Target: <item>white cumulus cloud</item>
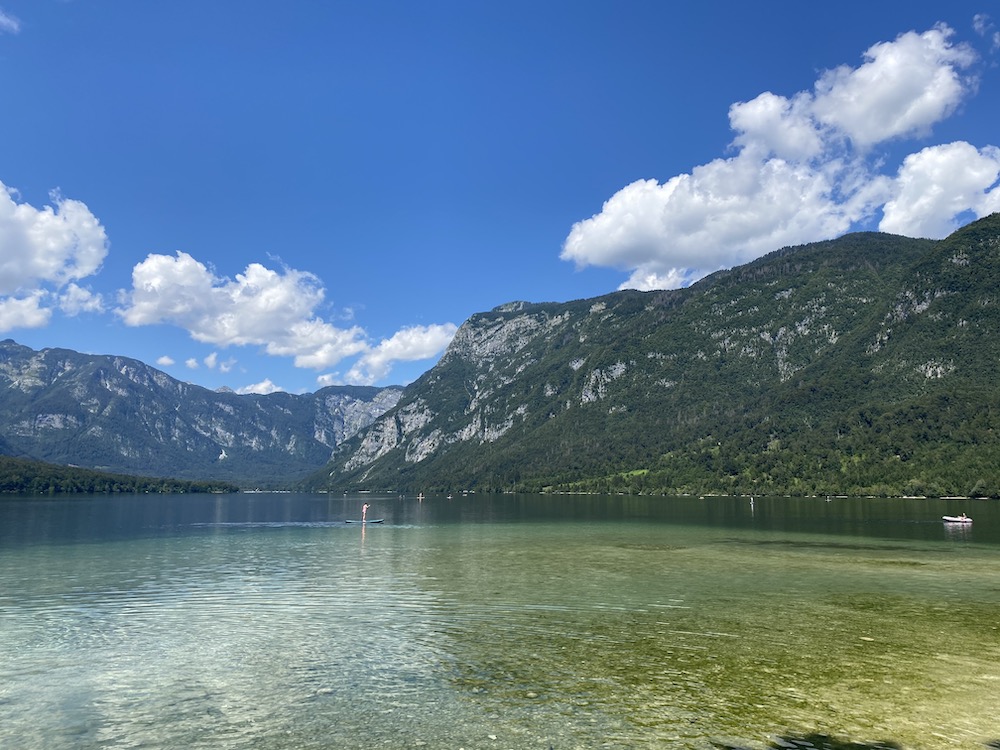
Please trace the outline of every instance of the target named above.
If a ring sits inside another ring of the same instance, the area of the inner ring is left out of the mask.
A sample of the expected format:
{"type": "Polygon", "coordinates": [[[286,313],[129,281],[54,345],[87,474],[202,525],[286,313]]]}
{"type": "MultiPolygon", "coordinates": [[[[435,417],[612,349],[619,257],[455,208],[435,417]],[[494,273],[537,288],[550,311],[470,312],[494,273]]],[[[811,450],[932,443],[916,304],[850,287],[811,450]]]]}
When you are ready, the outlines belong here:
{"type": "Polygon", "coordinates": [[[986,14],[977,14],[973,20],[973,27],[977,34],[991,40],[991,51],[994,52],[1000,49],[1000,31],[997,31],[995,25],[990,17],[986,14]]]}
{"type": "MultiPolygon", "coordinates": [[[[361,327],[339,328],[322,319],[317,312],[326,294],[316,275],[286,267],[278,272],[255,262],[233,278],[221,277],[188,254],[179,251],[174,255],[151,254],[133,269],[131,290],[123,293],[124,305],[117,312],[128,326],[171,324],[186,330],[195,340],[223,347],[251,345],[260,346],[269,355],[292,358],[297,367],[318,369],[332,367],[345,358],[360,356],[348,377],[349,382],[372,382],[388,374],[393,362],[425,359],[440,353],[454,335],[455,325],[449,324],[405,329],[374,347],[361,327]]],[[[232,368],[232,361],[220,364],[214,352],[203,363],[210,369],[218,367],[224,372],[232,368]]]]}
{"type": "Polygon", "coordinates": [[[734,142],[745,149],[758,150],[764,154],[773,153],[778,157],[796,160],[807,160],[819,155],[824,145],[821,133],[817,128],[811,114],[812,98],[805,94],[800,94],[790,99],[766,91],[753,100],[732,105],[729,115],[731,126],[738,134],[734,142]]]}
{"type": "Polygon", "coordinates": [[[73,283],[98,272],[108,252],[108,244],[105,230],[84,203],[52,193],[52,204],[39,209],[20,200],[16,191],[0,183],[0,303],[5,311],[0,317],[0,330],[45,325],[51,317],[53,304],[70,314],[86,311],[99,311],[102,305],[99,298],[73,283]]]}
{"type": "Polygon", "coordinates": [[[298,367],[330,367],[341,359],[364,351],[366,347],[361,328],[339,329],[321,320],[315,313],[324,297],[323,289],[315,275],[291,269],[277,272],[254,262],[233,279],[217,277],[209,268],[186,253],[179,252],[174,256],[152,254],[134,267],[132,276],[133,288],[127,295],[127,303],[119,312],[125,323],[132,326],[166,323],[183,328],[197,341],[224,346],[259,345],[272,355],[293,357],[298,367]]]}
{"type": "Polygon", "coordinates": [[[36,292],[17,298],[0,298],[0,333],[20,328],[38,328],[47,325],[51,317],[51,310],[43,307],[41,303],[44,295],[42,292],[36,292]]]}
{"type": "Polygon", "coordinates": [[[711,272],[745,262],[782,246],[835,237],[883,213],[882,230],[918,236],[944,236],[962,214],[981,216],[996,210],[995,148],[958,143],[927,149],[906,159],[892,177],[872,148],[887,141],[928,135],[933,125],[954,113],[965,97],[976,90],[977,80],[966,72],[977,59],[971,47],[953,42],[953,30],[941,25],[923,33],[909,32],[868,48],[859,67],[841,66],[820,75],[813,89],[787,97],[771,92],[732,105],[729,112],[735,155],[711,161],[662,182],[650,178],[628,184],[605,202],[599,213],[572,226],[560,256],[582,268],[589,265],[617,268],[632,274],[620,288],[654,289],[684,286],[711,272]]]}
{"type": "Polygon", "coordinates": [[[989,146],[979,150],[964,141],[926,148],[905,158],[894,185],[894,196],[884,205],[884,216],[880,226],[883,231],[922,237],[941,237],[955,230],[960,223],[955,219],[967,210],[980,217],[1000,210],[1000,191],[996,190],[997,179],[1000,175],[1000,148],[989,146]]]}
{"type": "Polygon", "coordinates": [[[285,390],[271,381],[272,380],[266,378],[261,382],[237,389],[236,393],[243,395],[250,394],[265,395],[285,390]]]}
{"type": "Polygon", "coordinates": [[[68,315],[77,315],[84,312],[95,313],[103,312],[105,308],[102,295],[81,287],[71,282],[59,296],[59,308],[68,315]]]}
{"type": "Polygon", "coordinates": [[[20,21],[15,17],[1,10],[0,11],[0,33],[8,33],[15,34],[19,33],[21,28],[20,21]]]}
{"type": "Polygon", "coordinates": [[[431,358],[441,353],[454,337],[457,327],[452,323],[404,328],[367,351],[354,365],[346,376],[348,382],[362,384],[371,384],[387,376],[395,362],[404,361],[418,361],[431,358]]]}
{"type": "Polygon", "coordinates": [[[966,45],[953,45],[950,40],[954,33],[948,27],[939,26],[922,34],[910,32],[901,35],[893,42],[876,44],[866,51],[864,64],[854,70],[845,65],[827,72],[817,82],[813,110],[818,121],[847,136],[858,146],[864,148],[891,138],[927,134],[932,126],[952,113],[972,87],[972,81],[963,77],[961,72],[976,60],[975,52],[966,45]]]}
{"type": "Polygon", "coordinates": [[[203,358],[203,363],[208,369],[213,370],[217,369],[224,374],[230,372],[236,364],[236,360],[232,358],[224,360],[220,360],[218,352],[213,352],[203,358]]]}

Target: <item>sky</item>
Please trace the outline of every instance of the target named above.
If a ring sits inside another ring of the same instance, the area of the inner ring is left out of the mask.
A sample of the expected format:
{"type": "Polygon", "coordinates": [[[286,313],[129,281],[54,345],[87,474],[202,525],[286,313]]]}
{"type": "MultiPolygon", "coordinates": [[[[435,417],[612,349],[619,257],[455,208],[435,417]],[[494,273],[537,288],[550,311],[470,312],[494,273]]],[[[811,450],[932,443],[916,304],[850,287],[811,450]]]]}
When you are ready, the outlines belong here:
{"type": "Polygon", "coordinates": [[[509,301],[558,302],[594,297],[622,289],[678,288],[783,247],[871,230],[935,239],[1000,208],[1000,7],[991,0],[811,3],[663,2],[659,0],[422,0],[268,0],[0,0],[0,336],[34,348],[58,347],[137,358],[180,380],[244,393],[311,392],[327,385],[406,385],[435,364],[464,320],[509,301]]]}

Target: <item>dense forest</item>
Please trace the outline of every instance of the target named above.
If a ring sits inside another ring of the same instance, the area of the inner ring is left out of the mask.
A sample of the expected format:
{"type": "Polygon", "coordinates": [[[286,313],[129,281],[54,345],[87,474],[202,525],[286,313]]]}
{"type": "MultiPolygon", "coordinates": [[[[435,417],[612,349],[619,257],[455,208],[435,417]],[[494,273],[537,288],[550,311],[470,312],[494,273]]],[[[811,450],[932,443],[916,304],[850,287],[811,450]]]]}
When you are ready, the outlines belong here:
{"type": "Polygon", "coordinates": [[[238,490],[237,486],[223,482],[206,482],[139,477],[107,473],[0,455],[0,494],[11,494],[147,493],[177,494],[182,493],[234,492],[238,490]]]}

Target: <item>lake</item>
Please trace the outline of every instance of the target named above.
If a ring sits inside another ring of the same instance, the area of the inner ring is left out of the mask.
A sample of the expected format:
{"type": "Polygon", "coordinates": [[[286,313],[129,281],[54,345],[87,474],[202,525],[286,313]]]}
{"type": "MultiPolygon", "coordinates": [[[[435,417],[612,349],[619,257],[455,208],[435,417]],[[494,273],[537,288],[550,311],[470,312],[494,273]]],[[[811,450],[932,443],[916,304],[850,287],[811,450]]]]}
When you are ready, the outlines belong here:
{"type": "Polygon", "coordinates": [[[0,499],[0,748],[168,748],[436,748],[495,749],[790,747],[830,736],[846,742],[928,749],[1000,747],[1000,505],[997,501],[480,495],[418,498],[261,494],[0,499]],[[965,511],[975,519],[971,527],[949,527],[940,516],[965,511]],[[380,524],[355,524],[364,502],[380,524]]]}

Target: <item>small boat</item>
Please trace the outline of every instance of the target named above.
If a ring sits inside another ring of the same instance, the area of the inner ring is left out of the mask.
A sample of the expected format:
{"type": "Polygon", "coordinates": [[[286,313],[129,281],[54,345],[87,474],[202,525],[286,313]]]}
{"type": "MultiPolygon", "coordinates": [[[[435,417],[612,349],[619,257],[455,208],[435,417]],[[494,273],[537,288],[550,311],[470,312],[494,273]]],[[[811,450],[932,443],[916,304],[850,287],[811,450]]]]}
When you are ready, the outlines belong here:
{"type": "Polygon", "coordinates": [[[351,519],[345,520],[345,523],[350,524],[383,524],[385,519],[379,518],[381,519],[365,519],[359,520],[351,519]]]}
{"type": "Polygon", "coordinates": [[[960,516],[950,516],[946,515],[941,517],[944,523],[972,524],[972,519],[964,514],[960,516]]]}

